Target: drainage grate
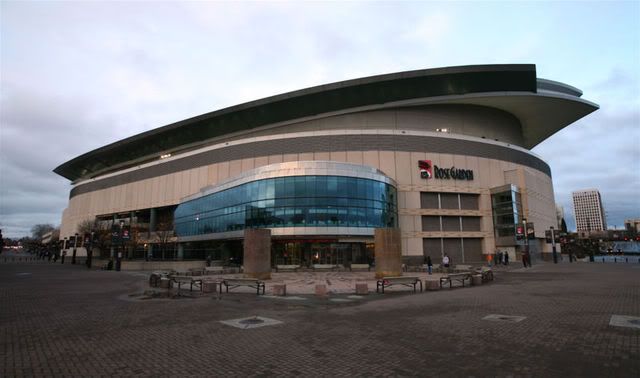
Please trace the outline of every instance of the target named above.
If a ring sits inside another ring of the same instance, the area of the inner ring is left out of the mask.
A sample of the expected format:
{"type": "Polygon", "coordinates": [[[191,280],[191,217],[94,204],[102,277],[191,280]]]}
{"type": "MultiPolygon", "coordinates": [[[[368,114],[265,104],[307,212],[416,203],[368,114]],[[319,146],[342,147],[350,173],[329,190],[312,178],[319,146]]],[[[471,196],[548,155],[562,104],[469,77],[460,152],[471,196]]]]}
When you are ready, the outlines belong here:
{"type": "Polygon", "coordinates": [[[256,316],[251,317],[222,321],[219,321],[223,324],[234,327],[242,329],[249,329],[280,324],[282,324],[282,322],[278,320],[262,317],[256,316]]]}
{"type": "Polygon", "coordinates": [[[632,328],[636,328],[640,329],[640,317],[633,316],[617,315],[611,315],[609,326],[625,327],[632,328]]]}
{"type": "Polygon", "coordinates": [[[514,316],[506,315],[494,314],[490,314],[481,319],[484,319],[482,320],[497,321],[516,323],[520,322],[525,319],[527,318],[523,316],[514,316]]]}

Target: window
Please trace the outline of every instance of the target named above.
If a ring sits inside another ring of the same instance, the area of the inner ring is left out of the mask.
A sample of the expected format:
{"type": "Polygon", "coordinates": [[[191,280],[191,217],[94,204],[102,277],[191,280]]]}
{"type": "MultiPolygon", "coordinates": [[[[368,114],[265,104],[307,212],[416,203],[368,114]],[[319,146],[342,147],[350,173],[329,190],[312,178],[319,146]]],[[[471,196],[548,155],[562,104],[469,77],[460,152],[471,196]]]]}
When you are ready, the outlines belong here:
{"type": "Polygon", "coordinates": [[[434,231],[440,231],[440,217],[438,216],[422,216],[422,231],[427,231],[425,232],[434,231]]]}
{"type": "Polygon", "coordinates": [[[424,209],[439,209],[439,200],[438,193],[425,192],[421,192],[421,208],[424,209]]]}

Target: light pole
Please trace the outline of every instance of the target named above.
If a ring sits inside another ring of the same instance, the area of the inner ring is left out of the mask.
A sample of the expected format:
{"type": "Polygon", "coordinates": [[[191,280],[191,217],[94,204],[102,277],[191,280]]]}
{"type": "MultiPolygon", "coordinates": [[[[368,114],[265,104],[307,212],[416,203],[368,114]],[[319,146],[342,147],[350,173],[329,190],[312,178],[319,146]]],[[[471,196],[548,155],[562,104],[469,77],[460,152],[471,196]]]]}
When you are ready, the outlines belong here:
{"type": "Polygon", "coordinates": [[[93,251],[92,250],[92,246],[94,238],[95,233],[96,232],[92,231],[89,237],[90,237],[88,243],[88,247],[86,247],[87,251],[87,257],[86,264],[88,269],[91,269],[92,261],[92,255],[93,251]]]}
{"type": "Polygon", "coordinates": [[[61,264],[64,264],[65,256],[66,256],[67,242],[67,237],[65,237],[63,241],[63,248],[61,254],[61,264]]]}
{"type": "Polygon", "coordinates": [[[552,249],[553,260],[556,265],[557,263],[557,259],[556,246],[555,239],[554,228],[552,225],[550,228],[551,233],[552,249]]]}
{"type": "Polygon", "coordinates": [[[529,244],[528,240],[528,236],[527,219],[523,217],[522,222],[523,220],[524,236],[524,246],[523,263],[524,267],[530,266],[529,244]]]}
{"type": "Polygon", "coordinates": [[[76,262],[76,251],[77,245],[78,233],[75,233],[74,243],[72,255],[72,259],[71,264],[75,264],[76,262]]]}
{"type": "Polygon", "coordinates": [[[122,235],[124,225],[124,221],[120,221],[120,228],[118,234],[118,238],[120,245],[121,248],[118,248],[118,251],[116,257],[116,271],[120,271],[121,269],[121,262],[123,253],[122,250],[124,249],[124,245],[122,235]]]}

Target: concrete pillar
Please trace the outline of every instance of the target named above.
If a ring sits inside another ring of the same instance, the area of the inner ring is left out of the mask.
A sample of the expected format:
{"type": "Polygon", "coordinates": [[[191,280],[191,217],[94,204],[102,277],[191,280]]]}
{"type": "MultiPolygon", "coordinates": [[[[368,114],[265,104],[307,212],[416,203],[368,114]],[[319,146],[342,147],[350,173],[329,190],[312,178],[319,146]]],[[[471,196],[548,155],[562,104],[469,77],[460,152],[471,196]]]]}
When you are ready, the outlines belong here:
{"type": "Polygon", "coordinates": [[[184,246],[182,243],[178,243],[177,248],[177,259],[179,260],[183,260],[184,258],[184,246]]]}
{"type": "Polygon", "coordinates": [[[244,234],[244,240],[243,263],[245,276],[252,278],[263,279],[271,279],[271,230],[267,229],[245,229],[244,234]]]}
{"type": "Polygon", "coordinates": [[[402,275],[402,260],[401,245],[400,230],[396,228],[379,228],[375,230],[375,258],[376,278],[381,278],[385,276],[398,276],[402,275]]]}
{"type": "Polygon", "coordinates": [[[157,211],[155,208],[151,208],[150,211],[150,218],[149,229],[149,233],[156,231],[157,215],[157,211]]]}

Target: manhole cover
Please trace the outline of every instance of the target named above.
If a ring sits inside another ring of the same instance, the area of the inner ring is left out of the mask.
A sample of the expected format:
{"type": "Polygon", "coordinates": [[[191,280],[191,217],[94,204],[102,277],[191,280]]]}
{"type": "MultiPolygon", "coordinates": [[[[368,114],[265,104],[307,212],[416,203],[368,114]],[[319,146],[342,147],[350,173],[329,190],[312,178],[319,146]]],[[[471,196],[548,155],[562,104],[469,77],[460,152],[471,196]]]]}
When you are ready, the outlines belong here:
{"type": "Polygon", "coordinates": [[[483,319],[483,320],[507,322],[516,323],[526,319],[526,317],[522,316],[514,316],[506,315],[494,314],[490,314],[481,319],[483,319]]]}
{"type": "Polygon", "coordinates": [[[273,319],[257,316],[253,316],[251,317],[219,321],[223,324],[234,327],[242,329],[249,329],[280,324],[284,323],[283,322],[273,319]]]}
{"type": "Polygon", "coordinates": [[[614,326],[621,327],[636,328],[640,329],[640,317],[634,316],[616,315],[612,315],[610,321],[609,325],[614,326]]]}
{"type": "Polygon", "coordinates": [[[240,324],[251,325],[259,324],[263,324],[264,322],[265,321],[261,319],[256,317],[257,318],[252,318],[246,319],[239,321],[240,324]]]}

